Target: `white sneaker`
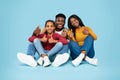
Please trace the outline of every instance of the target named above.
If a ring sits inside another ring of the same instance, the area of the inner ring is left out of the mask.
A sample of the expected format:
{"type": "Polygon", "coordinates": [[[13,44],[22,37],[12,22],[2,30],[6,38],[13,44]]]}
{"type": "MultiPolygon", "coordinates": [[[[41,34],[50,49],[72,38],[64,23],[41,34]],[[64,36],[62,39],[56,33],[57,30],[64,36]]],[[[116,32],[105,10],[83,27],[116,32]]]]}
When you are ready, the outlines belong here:
{"type": "Polygon", "coordinates": [[[55,67],[57,67],[63,64],[68,61],[69,57],[69,54],[67,53],[63,53],[65,54],[61,54],[57,55],[53,63],[51,64],[55,67]]]}
{"type": "Polygon", "coordinates": [[[98,59],[90,58],[87,56],[86,56],[85,60],[90,64],[97,66],[98,62],[98,59]]]}
{"type": "Polygon", "coordinates": [[[43,60],[44,60],[44,62],[43,66],[46,67],[50,65],[51,63],[48,57],[49,56],[45,56],[43,60]]]}
{"type": "Polygon", "coordinates": [[[40,57],[37,62],[38,64],[42,66],[43,64],[43,59],[44,58],[40,57]]]}
{"type": "Polygon", "coordinates": [[[85,55],[84,53],[81,53],[77,58],[72,61],[72,64],[76,67],[81,63],[85,55]]]}
{"type": "Polygon", "coordinates": [[[21,53],[18,53],[17,56],[18,59],[23,63],[28,65],[32,67],[36,67],[37,65],[37,64],[33,57],[32,56],[21,53]]]}

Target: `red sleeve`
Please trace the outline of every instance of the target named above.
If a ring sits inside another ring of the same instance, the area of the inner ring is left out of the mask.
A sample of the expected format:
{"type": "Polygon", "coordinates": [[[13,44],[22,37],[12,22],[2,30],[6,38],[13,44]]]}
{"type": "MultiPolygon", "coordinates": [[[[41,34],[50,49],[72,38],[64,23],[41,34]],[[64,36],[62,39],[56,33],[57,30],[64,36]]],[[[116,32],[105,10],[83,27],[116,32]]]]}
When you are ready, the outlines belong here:
{"type": "Polygon", "coordinates": [[[33,40],[37,38],[42,38],[44,35],[45,34],[41,34],[37,36],[31,36],[28,40],[31,42],[35,41],[33,40]]]}
{"type": "Polygon", "coordinates": [[[61,42],[64,44],[62,45],[68,44],[68,43],[67,39],[58,34],[56,34],[60,43],[61,42]]]}
{"type": "Polygon", "coordinates": [[[31,36],[28,40],[31,42],[33,42],[36,37],[37,39],[37,36],[31,36]]]}

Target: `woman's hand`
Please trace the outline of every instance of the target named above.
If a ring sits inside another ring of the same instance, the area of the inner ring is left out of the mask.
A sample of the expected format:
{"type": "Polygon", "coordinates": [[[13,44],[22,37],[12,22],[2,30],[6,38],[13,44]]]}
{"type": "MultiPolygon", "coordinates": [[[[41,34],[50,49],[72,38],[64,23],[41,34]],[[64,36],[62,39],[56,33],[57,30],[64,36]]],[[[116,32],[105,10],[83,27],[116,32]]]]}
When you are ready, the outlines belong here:
{"type": "Polygon", "coordinates": [[[72,32],[72,28],[69,32],[68,30],[68,34],[67,34],[69,38],[73,38],[74,37],[74,33],[72,32]]]}
{"type": "Polygon", "coordinates": [[[84,33],[82,34],[89,35],[89,31],[86,29],[84,29],[83,32],[84,33]]]}

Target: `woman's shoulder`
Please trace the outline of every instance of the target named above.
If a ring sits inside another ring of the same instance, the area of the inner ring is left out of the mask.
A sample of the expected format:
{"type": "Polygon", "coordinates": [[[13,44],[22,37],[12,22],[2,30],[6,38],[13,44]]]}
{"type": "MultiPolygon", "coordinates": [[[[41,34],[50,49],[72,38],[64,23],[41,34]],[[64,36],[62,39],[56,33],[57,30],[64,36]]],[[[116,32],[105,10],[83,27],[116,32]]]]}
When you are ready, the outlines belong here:
{"type": "Polygon", "coordinates": [[[89,26],[84,26],[85,29],[91,29],[91,27],[89,26]]]}
{"type": "Polygon", "coordinates": [[[90,26],[82,26],[85,28],[90,28],[90,26]]]}

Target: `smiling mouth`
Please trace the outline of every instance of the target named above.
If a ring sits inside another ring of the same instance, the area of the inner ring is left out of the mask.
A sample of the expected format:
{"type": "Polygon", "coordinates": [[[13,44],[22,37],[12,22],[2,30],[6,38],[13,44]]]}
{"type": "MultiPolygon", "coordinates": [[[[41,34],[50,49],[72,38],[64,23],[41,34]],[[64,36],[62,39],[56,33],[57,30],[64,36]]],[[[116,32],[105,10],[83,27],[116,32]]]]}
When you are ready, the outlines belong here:
{"type": "Polygon", "coordinates": [[[52,31],[52,29],[47,30],[50,31],[52,31]]]}
{"type": "Polygon", "coordinates": [[[80,25],[77,23],[75,23],[74,26],[78,27],[80,25]]]}
{"type": "Polygon", "coordinates": [[[59,26],[58,24],[58,27],[62,27],[64,26],[60,24],[59,26]]]}

